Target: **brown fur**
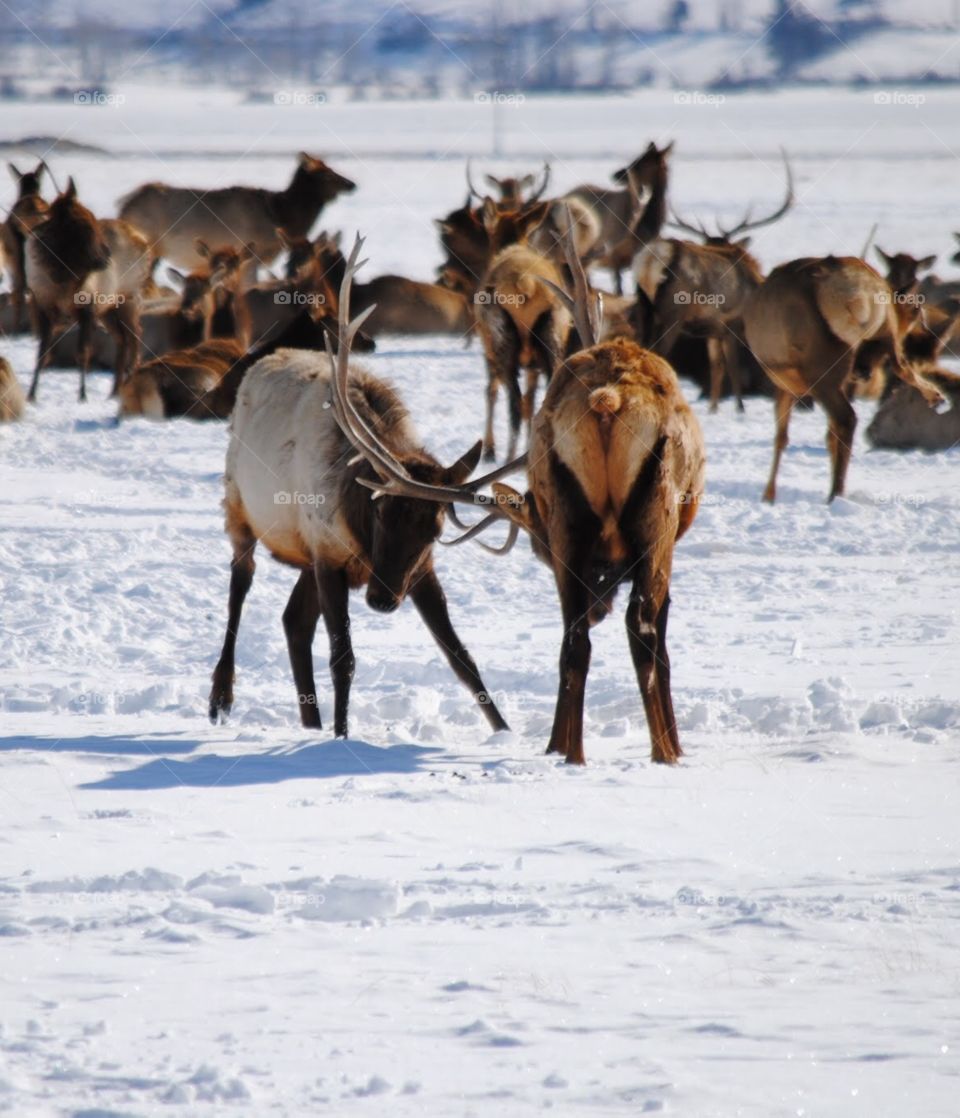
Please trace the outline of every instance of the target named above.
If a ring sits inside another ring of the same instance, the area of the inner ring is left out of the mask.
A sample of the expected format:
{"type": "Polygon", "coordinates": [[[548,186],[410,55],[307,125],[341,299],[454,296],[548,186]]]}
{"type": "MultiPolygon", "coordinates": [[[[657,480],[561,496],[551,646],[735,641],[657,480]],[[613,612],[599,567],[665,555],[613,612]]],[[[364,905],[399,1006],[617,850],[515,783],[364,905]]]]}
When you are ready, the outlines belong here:
{"type": "Polygon", "coordinates": [[[8,168],[17,186],[17,198],[6,219],[0,227],[0,256],[10,277],[13,314],[11,333],[22,333],[28,326],[26,313],[27,295],[25,268],[25,242],[30,233],[45,217],[49,208],[40,193],[45,165],[41,160],[32,172],[21,173],[11,162],[8,168]]]}
{"type": "Polygon", "coordinates": [[[930,452],[952,449],[960,444],[960,376],[946,369],[925,369],[922,380],[933,385],[949,403],[949,410],[939,411],[932,408],[918,390],[906,384],[898,385],[878,408],[866,432],[867,440],[876,448],[904,450],[918,449],[930,452]]]}
{"type": "Polygon", "coordinates": [[[0,357],[0,423],[16,421],[21,418],[26,406],[26,399],[21,385],[9,361],[5,357],[0,357]]]}
{"type": "Polygon", "coordinates": [[[200,343],[191,349],[169,353],[162,357],[141,364],[132,376],[121,384],[119,391],[119,417],[145,416],[156,419],[166,419],[188,414],[206,394],[214,391],[235,362],[243,355],[243,347],[234,339],[215,339],[200,343]]]}

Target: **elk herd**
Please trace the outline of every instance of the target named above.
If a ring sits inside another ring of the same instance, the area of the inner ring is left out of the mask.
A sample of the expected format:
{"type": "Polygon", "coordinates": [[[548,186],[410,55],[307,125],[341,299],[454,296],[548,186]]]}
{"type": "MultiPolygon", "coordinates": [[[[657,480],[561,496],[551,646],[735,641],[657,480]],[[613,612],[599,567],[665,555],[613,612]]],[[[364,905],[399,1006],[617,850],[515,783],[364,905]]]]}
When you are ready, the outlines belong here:
{"type": "Polygon", "coordinates": [[[468,687],[493,731],[507,726],[452,622],[431,553],[448,517],[460,534],[448,543],[478,542],[488,553],[507,553],[522,531],[555,579],[563,623],[557,704],[547,751],[583,764],[583,716],[591,627],[611,612],[617,590],[626,583],[626,629],[655,761],[673,763],[681,754],[671,696],[667,627],[674,545],[693,522],[704,486],[705,440],[677,376],[697,380],[715,412],[727,383],[739,410],[750,392],[773,396],[775,448],[764,499],[773,502],[792,409],[815,401],[827,415],[831,500],[843,494],[857,417],[852,399],[869,395],[880,401],[867,433],[876,447],[943,449],[959,441],[960,377],[938,366],[960,319],[960,285],[932,277],[934,258],[877,252],[883,275],[859,256],[810,257],[781,263],[766,275],[749,249],[751,232],[781,219],[795,203],[793,172],[784,153],[785,195],[773,212],[713,231],[678,216],[669,203],[671,145],[650,144],[604,186],[584,184],[550,195],[551,170],[503,178],[486,173],[478,190],[468,161],[466,202],[436,220],[442,258],[434,283],[391,274],[360,278],[360,236],[346,256],[339,233],[313,232],[328,205],[357,186],[321,159],[301,152],[287,188],[190,189],[148,182],[120,200],[117,218],[94,216],[72,178],[45,201],[46,162],[24,172],[9,164],[17,192],[0,229],[0,259],[10,287],[0,324],[9,335],[32,327],[38,346],[27,398],[7,360],[0,357],[0,420],[17,420],[37,397],[42,372],[52,365],[78,368],[82,401],[90,368],[112,369],[120,417],[232,419],[225,473],[226,530],[232,547],[227,629],[208,704],[211,720],[225,718],[233,703],[235,649],[243,603],[252,582],[257,544],[299,573],[282,619],[303,726],[321,727],[311,646],[321,616],[329,639],[335,734],[346,736],[353,667],[348,592],[364,586],[368,605],[387,614],[409,597],[459,680],[468,687]],[[397,390],[354,362],[390,334],[444,334],[480,343],[486,372],[482,438],[446,467],[424,445],[397,390]],[[495,462],[494,416],[501,389],[507,399],[509,439],[504,463],[474,478],[480,459],[495,462]],[[492,547],[478,538],[495,524],[507,527],[505,543],[492,547]],[[518,489],[503,479],[525,473],[518,489]]]}

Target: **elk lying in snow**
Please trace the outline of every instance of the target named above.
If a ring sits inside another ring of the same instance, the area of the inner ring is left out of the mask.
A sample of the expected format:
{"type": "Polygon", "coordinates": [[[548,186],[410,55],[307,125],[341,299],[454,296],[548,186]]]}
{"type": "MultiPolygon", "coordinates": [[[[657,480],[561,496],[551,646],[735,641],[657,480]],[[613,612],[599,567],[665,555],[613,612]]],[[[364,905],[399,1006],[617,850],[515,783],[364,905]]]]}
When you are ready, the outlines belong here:
{"type": "MultiPolygon", "coordinates": [[[[539,185],[535,174],[531,173],[520,177],[512,176],[499,178],[491,174],[484,174],[485,181],[498,195],[499,205],[508,210],[517,209],[540,200],[547,189],[551,174],[550,164],[545,161],[539,185]]],[[[471,170],[471,162],[468,158],[466,171],[467,183],[470,194],[482,203],[484,198],[483,193],[477,191],[472,181],[471,170]]]]}
{"type": "Polygon", "coordinates": [[[563,283],[560,269],[548,258],[536,252],[526,243],[532,231],[545,219],[549,203],[539,203],[521,210],[503,212],[489,199],[483,210],[494,257],[476,297],[478,326],[485,352],[488,379],[483,450],[486,461],[495,458],[493,411],[501,383],[507,390],[510,419],[509,459],[515,455],[522,419],[531,420],[537,377],[543,373],[548,379],[566,352],[573,321],[567,308],[557,296],[555,289],[563,283]],[[519,380],[521,368],[527,371],[527,389],[522,394],[519,380]]]}
{"type": "Polygon", "coordinates": [[[940,402],[939,393],[920,380],[903,358],[901,337],[912,316],[911,309],[895,302],[888,283],[858,257],[801,258],[775,268],[745,305],[744,322],[748,344],[776,387],[775,405],[776,432],[773,462],[763,499],[774,502],[779,461],[788,443],[789,416],[797,399],[809,394],[828,415],[827,444],[833,469],[829,501],[843,493],[857,417],[849,401],[855,385],[853,371],[861,347],[868,347],[873,360],[888,359],[896,375],[919,390],[930,405],[940,402]]]}
{"type": "Polygon", "coordinates": [[[121,383],[119,393],[119,417],[143,416],[155,419],[163,419],[186,415],[204,395],[215,390],[233,365],[243,354],[243,346],[234,339],[220,338],[202,342],[186,350],[177,350],[141,364],[132,375],[121,383]]]}
{"type": "Polygon", "coordinates": [[[934,386],[950,404],[949,410],[941,411],[931,408],[919,390],[905,384],[898,385],[880,405],[866,431],[867,440],[876,448],[883,449],[938,451],[952,449],[960,444],[960,376],[943,369],[924,370],[923,380],[934,386]]]}
{"type": "Polygon", "coordinates": [[[5,357],[0,357],[0,422],[8,422],[20,419],[26,406],[26,402],[22,387],[9,361],[5,357]]]}
{"type": "Polygon", "coordinates": [[[75,319],[79,328],[80,401],[86,400],[86,375],[89,367],[95,320],[100,317],[117,339],[116,389],[137,364],[140,335],[140,291],[152,268],[146,238],[124,221],[112,219],[99,220],[77,200],[75,183],[71,177],[66,190],[52,203],[45,220],[33,228],[26,244],[26,279],[34,301],[38,338],[37,360],[28,398],[34,400],[41,371],[50,363],[50,345],[55,327],[75,319]]]}
{"type": "Polygon", "coordinates": [[[301,152],[293,178],[283,191],[252,187],[236,186],[213,190],[181,188],[161,183],[145,184],[120,200],[120,217],[143,231],[148,238],[154,255],[161,256],[182,268],[192,269],[202,262],[196,250],[196,239],[200,238],[211,244],[227,244],[239,249],[252,243],[257,258],[266,263],[272,262],[282,249],[276,230],[279,226],[291,238],[306,235],[327,204],[343,193],[353,192],[355,184],[329,167],[324,161],[301,152]]]}
{"type": "Polygon", "coordinates": [[[641,245],[659,236],[666,217],[666,199],[669,171],[668,160],[673,147],[672,143],[660,150],[651,142],[645,151],[630,164],[615,172],[613,178],[622,188],[616,189],[585,185],[567,193],[565,199],[575,199],[587,205],[594,214],[600,230],[599,238],[591,256],[591,260],[612,270],[616,294],[623,294],[621,271],[627,268],[641,245]],[[643,193],[647,195],[638,213],[638,200],[643,193]]]}
{"type": "Polygon", "coordinates": [[[229,712],[233,701],[235,643],[242,606],[254,574],[254,551],[259,541],[279,560],[301,570],[283,618],[303,726],[321,727],[310,646],[321,614],[328,631],[334,691],[334,732],[347,736],[349,692],[354,669],[348,610],[349,589],[367,585],[366,602],[378,611],[392,612],[408,594],[459,679],[470,689],[494,731],[507,726],[488,694],[473,660],[451,625],[444,594],[432,564],[432,545],[441,533],[444,510],[402,497],[374,501],[355,483],[400,474],[433,486],[459,485],[470,475],[480,455],[479,444],[446,470],[422,446],[395,390],[363,370],[348,368],[350,345],[362,319],[348,325],[350,286],[362,241],[358,238],[348,263],[340,297],[340,347],[337,356],[281,350],[257,363],[245,376],[234,413],[225,472],[226,529],[233,546],[227,632],[210,695],[210,715],[213,721],[229,712]]]}
{"type": "MultiPolygon", "coordinates": [[[[354,308],[358,314],[371,307],[371,314],[365,318],[364,332],[371,337],[387,334],[413,335],[440,334],[468,335],[473,330],[474,322],[471,305],[463,294],[439,285],[388,274],[376,277],[366,283],[353,285],[354,308]]],[[[338,291],[345,273],[346,263],[339,247],[339,239],[322,234],[314,242],[314,266],[338,291]]]]}
{"type": "Polygon", "coordinates": [[[529,533],[534,553],[553,569],[563,614],[564,634],[560,656],[558,697],[548,752],[562,753],[568,763],[584,764],[583,733],[584,694],[591,649],[589,629],[611,611],[616,591],[623,581],[632,584],[626,618],[629,645],[646,713],[653,762],[674,763],[682,754],[673,710],[666,636],[674,545],[694,519],[703,486],[705,463],[703,436],[668,363],[626,338],[595,344],[597,329],[583,272],[569,238],[569,265],[575,278],[576,301],[565,299],[576,315],[578,335],[587,347],[566,360],[555,373],[534,423],[527,468],[529,490],[523,495],[506,485],[494,483],[494,495],[477,492],[484,482],[523,464],[523,458],[485,478],[460,486],[434,486],[394,471],[389,480],[361,482],[388,495],[480,506],[489,514],[460,540],[505,517],[512,523],[504,550],[511,546],[520,527],[529,533]]]}
{"type": "Polygon", "coordinates": [[[0,230],[0,259],[4,260],[11,283],[11,297],[13,312],[12,332],[20,333],[26,329],[26,309],[25,243],[32,229],[44,219],[49,207],[41,195],[41,181],[46,165],[42,159],[32,171],[20,172],[12,162],[7,165],[17,187],[17,198],[0,230]]]}

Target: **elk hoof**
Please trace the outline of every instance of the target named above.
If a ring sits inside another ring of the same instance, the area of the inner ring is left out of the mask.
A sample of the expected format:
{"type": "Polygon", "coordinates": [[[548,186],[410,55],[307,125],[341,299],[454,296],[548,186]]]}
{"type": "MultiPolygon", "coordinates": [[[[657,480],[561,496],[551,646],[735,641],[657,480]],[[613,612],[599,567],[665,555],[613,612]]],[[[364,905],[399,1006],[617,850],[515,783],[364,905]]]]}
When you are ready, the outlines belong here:
{"type": "Polygon", "coordinates": [[[225,724],[232,708],[233,696],[222,692],[214,691],[211,695],[209,703],[209,716],[210,722],[214,725],[221,724],[225,724]]]}

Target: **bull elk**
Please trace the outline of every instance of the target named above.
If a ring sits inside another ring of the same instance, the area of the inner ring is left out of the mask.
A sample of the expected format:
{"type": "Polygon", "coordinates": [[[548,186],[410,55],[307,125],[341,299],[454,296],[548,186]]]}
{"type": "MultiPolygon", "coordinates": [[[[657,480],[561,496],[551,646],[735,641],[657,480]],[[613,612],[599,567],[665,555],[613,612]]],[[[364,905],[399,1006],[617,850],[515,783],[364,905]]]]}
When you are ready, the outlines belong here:
{"type": "Polygon", "coordinates": [[[258,259],[269,265],[282,249],[277,229],[294,238],[306,235],[325,207],[342,193],[351,193],[356,184],[336,172],[321,159],[300,152],[293,178],[283,191],[274,191],[257,187],[234,186],[213,190],[174,187],[163,183],[147,183],[119,200],[120,217],[142,230],[149,240],[152,252],[183,268],[191,269],[203,262],[196,249],[197,237],[211,244],[224,244],[239,249],[251,244],[258,259]]]}
{"type": "MultiPolygon", "coordinates": [[[[547,188],[551,175],[551,168],[549,163],[545,161],[539,185],[536,174],[531,173],[521,176],[510,176],[499,178],[491,174],[484,174],[485,181],[498,194],[498,202],[504,209],[511,210],[533,204],[541,199],[547,188]]],[[[485,196],[473,184],[471,172],[471,162],[468,158],[466,172],[467,184],[471,196],[476,198],[482,205],[485,196]]]]}
{"type": "Polygon", "coordinates": [[[98,219],[78,201],[75,183],[70,177],[66,190],[52,203],[46,218],[32,229],[26,245],[26,279],[33,298],[37,320],[38,348],[35,368],[28,398],[35,401],[40,373],[50,362],[50,346],[55,327],[75,319],[79,329],[78,342],[80,377],[79,400],[86,400],[86,384],[96,320],[101,319],[117,340],[115,391],[136,366],[140,339],[140,291],[152,268],[146,238],[124,220],[98,219]]]}
{"type": "Polygon", "coordinates": [[[261,541],[275,558],[301,571],[283,617],[303,726],[321,728],[310,646],[321,614],[330,639],[330,663],[334,686],[334,732],[341,737],[347,736],[349,695],[354,669],[348,610],[349,589],[367,585],[366,602],[379,612],[392,613],[408,594],[457,677],[468,687],[495,732],[508,726],[489,696],[473,660],[452,627],[442,587],[433,567],[432,546],[441,533],[444,511],[401,496],[372,501],[356,483],[386,478],[396,472],[430,486],[459,485],[470,475],[480,455],[479,443],[446,469],[421,445],[404,405],[391,387],[363,370],[348,367],[350,348],[363,317],[348,325],[350,286],[362,242],[359,237],[349,258],[340,295],[340,344],[337,356],[284,350],[258,361],[245,375],[234,413],[226,464],[226,529],[233,547],[227,633],[213,679],[209,710],[212,721],[229,713],[233,700],[235,644],[242,606],[254,575],[254,550],[261,541]],[[301,504],[294,493],[311,499],[301,504]]]}
{"type": "Polygon", "coordinates": [[[831,460],[832,479],[828,502],[843,494],[857,418],[849,399],[855,388],[854,368],[861,348],[869,347],[872,360],[888,360],[899,379],[917,388],[931,406],[940,401],[937,390],[921,381],[903,357],[902,336],[912,317],[912,309],[895,301],[889,284],[859,257],[832,257],[795,259],[774,269],[744,307],[745,333],[751,349],[774,384],[776,429],[773,461],[763,500],[774,502],[779,462],[788,442],[789,419],[796,400],[809,394],[824,409],[828,418],[827,444],[831,460]]]}
{"type": "Polygon", "coordinates": [[[44,219],[49,208],[41,194],[43,172],[48,169],[42,159],[32,171],[22,172],[12,163],[8,163],[8,169],[17,187],[17,197],[0,229],[0,259],[4,260],[11,284],[11,298],[13,315],[12,332],[20,333],[26,329],[25,312],[26,302],[25,243],[32,229],[44,219]]]}
{"type": "Polygon", "coordinates": [[[585,184],[567,193],[563,199],[577,199],[593,212],[600,232],[590,260],[612,270],[616,294],[623,294],[622,272],[629,267],[640,245],[658,237],[666,218],[666,200],[669,178],[669,157],[673,148],[673,142],[660,149],[652,141],[640,156],[612,174],[614,181],[622,186],[619,190],[585,184]],[[645,198],[638,213],[638,199],[645,198]]]}
{"type": "Polygon", "coordinates": [[[674,546],[694,520],[703,487],[705,455],[702,432],[684,398],[674,372],[663,359],[625,338],[597,344],[598,324],[582,267],[568,236],[568,263],[574,277],[575,298],[558,293],[575,317],[583,349],[567,359],[554,374],[534,423],[527,463],[528,490],[524,495],[493,478],[525,463],[521,458],[487,477],[461,486],[430,485],[394,469],[388,479],[360,479],[362,484],[390,496],[481,507],[488,515],[459,539],[472,538],[490,524],[509,520],[508,550],[521,528],[529,534],[534,553],[553,570],[563,615],[564,634],[560,653],[558,698],[547,753],[561,753],[569,764],[584,764],[583,729],[584,696],[591,651],[589,629],[610,613],[620,584],[631,583],[626,619],[628,640],[647,719],[653,762],[675,763],[682,754],[673,708],[666,637],[674,546]],[[478,492],[487,480],[493,481],[493,494],[478,492]]]}
{"type": "Polygon", "coordinates": [[[554,262],[528,245],[530,234],[546,218],[550,204],[543,202],[514,211],[503,211],[489,198],[483,208],[493,258],[476,298],[478,327],[483,342],[488,376],[483,454],[486,461],[495,459],[493,413],[501,384],[508,394],[510,430],[508,460],[515,455],[522,420],[531,420],[537,380],[541,374],[549,378],[566,352],[573,320],[555,290],[562,285],[562,273],[554,262]],[[521,393],[520,370],[527,371],[527,389],[521,393]]]}

